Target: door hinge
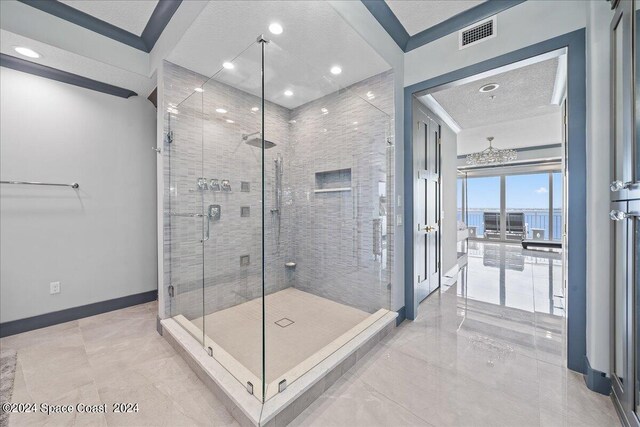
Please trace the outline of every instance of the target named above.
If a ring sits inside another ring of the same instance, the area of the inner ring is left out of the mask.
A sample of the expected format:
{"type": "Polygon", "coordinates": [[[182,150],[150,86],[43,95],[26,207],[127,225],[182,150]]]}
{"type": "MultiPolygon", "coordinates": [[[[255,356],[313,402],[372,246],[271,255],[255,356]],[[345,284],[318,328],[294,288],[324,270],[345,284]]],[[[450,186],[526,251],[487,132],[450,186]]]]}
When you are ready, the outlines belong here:
{"type": "Polygon", "coordinates": [[[173,285],[169,285],[168,288],[168,293],[171,298],[173,298],[175,294],[174,290],[174,286],[173,285]]]}
{"type": "Polygon", "coordinates": [[[418,275],[418,283],[422,282],[421,281],[421,277],[422,276],[418,275]]]}

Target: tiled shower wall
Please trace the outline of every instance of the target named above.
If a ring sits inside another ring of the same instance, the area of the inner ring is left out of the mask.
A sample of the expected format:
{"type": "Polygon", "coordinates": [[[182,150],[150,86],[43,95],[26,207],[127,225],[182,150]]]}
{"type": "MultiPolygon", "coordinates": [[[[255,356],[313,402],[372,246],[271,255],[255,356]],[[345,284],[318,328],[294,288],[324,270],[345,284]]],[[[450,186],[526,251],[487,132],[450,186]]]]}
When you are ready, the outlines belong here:
{"type": "MultiPolygon", "coordinates": [[[[267,294],[292,286],[370,312],[389,307],[391,267],[393,263],[393,149],[388,136],[392,135],[393,85],[391,72],[387,72],[292,110],[265,102],[265,137],[277,145],[265,151],[265,278],[267,294]],[[282,206],[280,214],[270,212],[275,206],[275,158],[282,156],[284,165],[282,206]],[[339,169],[350,169],[350,183],[330,182],[339,169]],[[337,184],[350,186],[350,191],[316,192],[318,186],[329,188],[337,184]],[[288,261],[297,263],[294,269],[284,267],[288,261]]],[[[206,81],[206,77],[168,62],[164,62],[164,96],[165,130],[173,131],[173,142],[164,144],[164,291],[173,286],[174,298],[165,298],[167,315],[181,314],[191,319],[236,305],[261,296],[262,217],[261,190],[261,149],[245,144],[241,135],[260,130],[260,112],[250,110],[260,106],[260,98],[216,81],[207,82],[202,93],[192,91],[206,81]],[[206,229],[206,218],[183,216],[206,211],[210,204],[221,205],[221,219],[209,222],[209,238],[203,245],[200,241],[206,229]],[[232,192],[218,192],[198,189],[197,182],[200,177],[230,181],[232,192]],[[241,209],[249,207],[249,217],[241,216],[241,209]],[[241,258],[249,255],[249,265],[241,265],[241,258]],[[219,114],[214,111],[223,106],[229,113],[219,114]],[[241,191],[242,182],[249,183],[249,191],[241,191]]]]}
{"type": "Polygon", "coordinates": [[[392,118],[393,106],[393,77],[391,71],[373,77],[292,110],[291,138],[285,156],[290,162],[285,178],[293,198],[289,207],[293,212],[291,225],[296,266],[294,287],[371,313],[390,306],[390,296],[393,237],[393,193],[393,176],[391,168],[393,164],[392,118]],[[335,177],[335,182],[323,185],[323,177],[335,177]],[[335,171],[349,171],[350,179],[345,178],[347,174],[335,171]],[[334,187],[338,191],[326,191],[334,187]]]}
{"type": "MultiPolygon", "coordinates": [[[[261,130],[261,113],[252,109],[261,105],[259,98],[213,80],[206,83],[201,93],[192,91],[206,81],[205,77],[168,62],[164,62],[166,118],[165,129],[173,131],[173,143],[166,142],[163,152],[165,161],[165,213],[164,217],[165,239],[164,246],[165,286],[174,285],[174,298],[167,298],[166,314],[181,314],[190,319],[202,316],[203,310],[208,314],[261,296],[262,252],[262,188],[261,149],[245,144],[241,136],[261,130]],[[231,192],[198,189],[198,178],[225,180],[230,180],[231,192]],[[182,216],[207,210],[212,203],[221,206],[220,221],[182,216]],[[200,242],[207,228],[209,221],[209,238],[204,245],[200,242]],[[220,114],[214,110],[225,107],[228,113],[220,114]],[[241,216],[242,208],[248,208],[249,216],[241,216]],[[247,255],[250,264],[241,266],[242,261],[247,255]],[[242,182],[248,183],[248,191],[242,191],[242,182]]],[[[277,215],[270,213],[274,200],[275,157],[284,152],[289,136],[288,109],[266,102],[265,123],[269,138],[278,145],[265,151],[265,245],[267,294],[292,285],[293,277],[287,277],[284,265],[286,247],[290,246],[289,230],[284,226],[288,213],[282,212],[279,244],[277,244],[277,215]]]]}

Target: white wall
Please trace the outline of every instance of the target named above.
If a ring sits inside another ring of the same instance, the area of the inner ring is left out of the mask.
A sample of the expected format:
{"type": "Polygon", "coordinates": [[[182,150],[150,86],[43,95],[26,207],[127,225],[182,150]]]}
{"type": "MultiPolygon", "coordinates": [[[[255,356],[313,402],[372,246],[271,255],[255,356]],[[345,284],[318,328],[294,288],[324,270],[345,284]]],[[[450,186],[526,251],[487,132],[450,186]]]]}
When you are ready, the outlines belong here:
{"type": "Polygon", "coordinates": [[[562,112],[558,112],[546,115],[531,117],[488,125],[462,129],[458,134],[458,155],[464,155],[479,151],[488,147],[487,137],[492,135],[495,139],[494,144],[496,148],[508,148],[513,149],[545,145],[559,144],[563,143],[563,131],[562,112]]]}
{"type": "Polygon", "coordinates": [[[609,240],[608,222],[605,216],[609,206],[606,187],[609,181],[609,147],[602,141],[608,141],[608,93],[609,41],[608,28],[612,15],[607,2],[601,1],[527,1],[500,13],[497,20],[498,36],[476,46],[461,50],[457,48],[458,37],[456,32],[405,54],[405,87],[410,85],[585,27],[587,28],[587,175],[587,267],[587,352],[592,368],[609,373],[610,326],[608,245],[602,245],[609,240]]]}
{"type": "Polygon", "coordinates": [[[442,210],[441,214],[442,222],[442,269],[443,275],[457,265],[457,222],[456,218],[457,206],[457,135],[448,126],[443,124],[441,128],[441,170],[442,192],[442,210]]]}
{"type": "Polygon", "coordinates": [[[2,94],[0,108],[0,175],[3,179],[69,183],[76,181],[81,185],[77,192],[69,188],[2,185],[0,189],[0,323],[156,289],[156,196],[155,155],[151,149],[155,144],[155,109],[146,99],[138,97],[123,99],[0,67],[0,90],[2,94]],[[54,295],[48,294],[51,281],[61,281],[61,293],[54,295]]]}

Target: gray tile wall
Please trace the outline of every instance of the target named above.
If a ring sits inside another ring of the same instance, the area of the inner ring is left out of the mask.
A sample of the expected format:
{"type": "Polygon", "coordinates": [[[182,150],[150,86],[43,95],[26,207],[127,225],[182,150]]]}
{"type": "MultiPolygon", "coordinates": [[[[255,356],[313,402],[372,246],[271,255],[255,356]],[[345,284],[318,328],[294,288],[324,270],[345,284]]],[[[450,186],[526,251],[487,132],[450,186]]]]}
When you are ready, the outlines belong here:
{"type": "MultiPolygon", "coordinates": [[[[278,145],[265,151],[265,290],[267,294],[292,286],[371,312],[390,305],[390,275],[393,258],[392,212],[393,150],[387,140],[392,124],[388,116],[372,106],[393,113],[393,74],[387,72],[292,110],[270,103],[265,104],[265,137],[278,145]],[[315,193],[316,173],[351,168],[351,191],[338,193],[315,193]],[[279,216],[269,211],[275,207],[275,159],[280,154],[284,164],[282,208],[279,216]],[[374,255],[374,219],[378,219],[386,234],[384,262],[381,255],[374,255]],[[387,197],[381,201],[378,192],[379,182],[386,182],[387,197]],[[287,261],[297,262],[296,269],[284,268],[287,261]],[[322,114],[321,108],[327,108],[328,114],[322,114]]],[[[238,304],[261,296],[262,218],[262,189],[261,150],[242,142],[242,134],[259,131],[261,113],[250,109],[260,106],[260,98],[213,80],[207,82],[202,93],[192,91],[206,81],[206,77],[168,62],[164,62],[164,92],[165,130],[173,130],[173,143],[166,142],[163,150],[165,183],[164,232],[165,293],[170,284],[174,286],[175,298],[167,298],[166,313],[193,318],[238,304]],[[203,218],[168,215],[200,213],[211,204],[221,205],[221,221],[210,222],[210,236],[204,247],[200,242],[207,225],[203,218]],[[229,193],[198,190],[196,181],[201,177],[230,180],[232,189],[229,193]],[[239,258],[249,254],[250,266],[241,266],[239,258]],[[241,217],[241,207],[249,207],[250,217],[241,217]],[[250,192],[241,192],[242,181],[249,182],[250,192]],[[229,111],[225,115],[214,112],[220,106],[229,111]]]]}
{"type": "Polygon", "coordinates": [[[294,238],[292,243],[296,261],[295,286],[299,289],[370,312],[390,307],[390,274],[394,255],[390,251],[393,246],[393,195],[391,191],[393,187],[393,147],[391,139],[392,116],[383,111],[393,112],[393,77],[391,71],[373,77],[292,110],[291,142],[287,147],[285,159],[289,159],[289,168],[285,180],[290,198],[289,207],[293,212],[293,221],[290,225],[294,238]],[[327,176],[327,171],[340,171],[350,169],[350,185],[345,173],[339,172],[334,174],[335,183],[331,184],[331,178],[318,182],[317,173],[327,176]],[[338,187],[348,186],[350,191],[318,192],[313,190],[332,185],[338,187]],[[384,243],[380,241],[383,231],[386,236],[384,243]],[[376,223],[383,228],[374,229],[376,223]],[[384,257],[379,249],[383,245],[384,257]]]}

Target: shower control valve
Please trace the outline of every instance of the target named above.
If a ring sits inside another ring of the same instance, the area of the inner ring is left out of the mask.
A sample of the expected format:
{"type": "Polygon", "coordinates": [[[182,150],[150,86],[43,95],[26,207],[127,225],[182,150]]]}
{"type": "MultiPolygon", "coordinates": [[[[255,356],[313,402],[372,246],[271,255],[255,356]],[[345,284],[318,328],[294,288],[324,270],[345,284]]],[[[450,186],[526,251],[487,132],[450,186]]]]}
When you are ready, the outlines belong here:
{"type": "Polygon", "coordinates": [[[207,190],[208,188],[207,179],[203,177],[199,177],[201,178],[198,178],[197,185],[199,190],[207,190]]]}

